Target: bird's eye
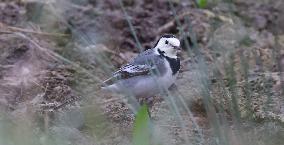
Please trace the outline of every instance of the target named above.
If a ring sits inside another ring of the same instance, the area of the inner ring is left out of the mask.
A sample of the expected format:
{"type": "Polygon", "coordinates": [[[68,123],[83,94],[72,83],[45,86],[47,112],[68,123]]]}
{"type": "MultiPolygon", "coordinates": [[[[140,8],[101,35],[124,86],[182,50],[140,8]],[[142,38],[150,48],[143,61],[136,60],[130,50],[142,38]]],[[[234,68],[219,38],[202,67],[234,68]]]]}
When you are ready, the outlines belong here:
{"type": "Polygon", "coordinates": [[[168,44],[169,43],[167,39],[165,42],[165,44],[168,44]]]}

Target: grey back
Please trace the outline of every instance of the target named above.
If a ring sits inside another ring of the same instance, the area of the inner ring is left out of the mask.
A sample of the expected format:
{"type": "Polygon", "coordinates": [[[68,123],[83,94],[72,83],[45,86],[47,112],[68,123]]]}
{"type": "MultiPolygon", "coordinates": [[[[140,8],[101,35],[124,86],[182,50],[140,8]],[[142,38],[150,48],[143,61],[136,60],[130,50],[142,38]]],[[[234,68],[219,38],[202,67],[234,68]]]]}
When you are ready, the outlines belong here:
{"type": "Polygon", "coordinates": [[[160,75],[164,75],[166,72],[165,60],[164,60],[165,58],[157,54],[155,54],[153,49],[149,49],[141,53],[129,63],[136,65],[141,65],[145,64],[148,65],[153,66],[157,69],[153,73],[160,75]]]}

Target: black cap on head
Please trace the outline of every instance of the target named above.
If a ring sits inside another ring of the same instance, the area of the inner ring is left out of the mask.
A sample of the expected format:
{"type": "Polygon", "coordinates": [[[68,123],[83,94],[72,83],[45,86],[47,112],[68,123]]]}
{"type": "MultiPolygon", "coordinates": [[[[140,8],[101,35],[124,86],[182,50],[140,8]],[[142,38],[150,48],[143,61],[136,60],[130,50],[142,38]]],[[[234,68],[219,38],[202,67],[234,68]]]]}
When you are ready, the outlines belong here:
{"type": "Polygon", "coordinates": [[[176,36],[171,34],[165,34],[160,37],[162,38],[176,38],[176,36]]]}
{"type": "MultiPolygon", "coordinates": [[[[165,34],[161,36],[160,39],[163,38],[176,38],[176,36],[171,34],[165,34]]],[[[156,47],[159,41],[159,40],[155,43],[154,47],[156,47]]]]}

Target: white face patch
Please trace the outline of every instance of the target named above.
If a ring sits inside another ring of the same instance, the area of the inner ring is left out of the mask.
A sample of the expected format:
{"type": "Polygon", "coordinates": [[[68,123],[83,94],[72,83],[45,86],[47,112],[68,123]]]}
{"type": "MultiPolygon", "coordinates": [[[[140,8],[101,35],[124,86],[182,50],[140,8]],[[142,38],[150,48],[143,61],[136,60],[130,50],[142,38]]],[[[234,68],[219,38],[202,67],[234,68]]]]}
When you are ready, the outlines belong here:
{"type": "Polygon", "coordinates": [[[177,52],[180,51],[175,48],[176,47],[180,47],[180,41],[176,38],[161,38],[155,48],[161,49],[160,50],[165,52],[165,54],[163,55],[173,58],[177,58],[177,52]]]}

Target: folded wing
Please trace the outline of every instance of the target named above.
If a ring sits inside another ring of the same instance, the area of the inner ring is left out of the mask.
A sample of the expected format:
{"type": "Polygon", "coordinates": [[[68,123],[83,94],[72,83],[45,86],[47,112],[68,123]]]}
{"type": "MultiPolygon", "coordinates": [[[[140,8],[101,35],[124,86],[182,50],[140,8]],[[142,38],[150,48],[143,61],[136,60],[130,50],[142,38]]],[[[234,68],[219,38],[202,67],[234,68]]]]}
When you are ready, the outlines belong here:
{"type": "Polygon", "coordinates": [[[154,69],[154,67],[149,65],[143,64],[128,64],[123,66],[119,69],[119,70],[113,73],[112,77],[103,82],[107,85],[114,83],[112,82],[116,81],[123,79],[126,79],[137,76],[144,75],[148,75],[150,74],[152,69],[154,69]]]}
{"type": "Polygon", "coordinates": [[[112,77],[103,82],[104,85],[108,85],[112,84],[116,81],[123,79],[127,79],[132,77],[144,75],[151,75],[152,72],[156,72],[159,71],[164,68],[163,61],[163,60],[159,55],[155,54],[153,49],[149,49],[141,53],[129,63],[123,66],[117,71],[113,73],[112,77]]]}

